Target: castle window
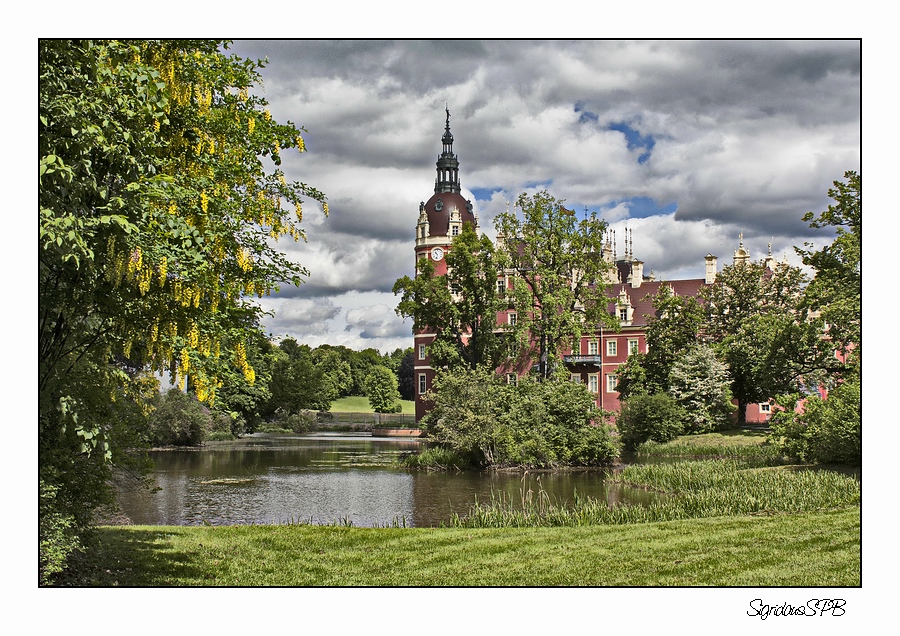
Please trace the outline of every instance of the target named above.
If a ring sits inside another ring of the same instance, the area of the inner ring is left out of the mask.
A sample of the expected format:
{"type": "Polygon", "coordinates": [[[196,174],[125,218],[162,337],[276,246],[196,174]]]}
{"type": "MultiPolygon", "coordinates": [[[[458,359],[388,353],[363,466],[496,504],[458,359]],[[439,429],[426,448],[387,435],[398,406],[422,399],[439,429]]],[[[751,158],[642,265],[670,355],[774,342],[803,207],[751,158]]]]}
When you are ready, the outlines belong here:
{"type": "Polygon", "coordinates": [[[507,288],[506,282],[505,278],[499,278],[497,281],[497,293],[501,296],[505,295],[507,288]]]}
{"type": "Polygon", "coordinates": [[[580,384],[581,382],[581,374],[572,374],[571,373],[570,378],[573,383],[580,384]]]}
{"type": "Polygon", "coordinates": [[[598,343],[595,339],[588,342],[588,355],[594,356],[598,356],[598,343]]]}
{"type": "Polygon", "coordinates": [[[509,312],[507,317],[508,319],[508,324],[514,327],[517,323],[517,316],[516,312],[509,312]]]}
{"type": "Polygon", "coordinates": [[[607,356],[612,357],[617,356],[617,341],[613,339],[607,341],[607,356]]]}
{"type": "Polygon", "coordinates": [[[629,355],[633,354],[638,353],[639,349],[639,341],[636,339],[628,339],[628,353],[629,355]]]}
{"type": "Polygon", "coordinates": [[[587,385],[590,392],[593,393],[598,393],[599,378],[597,374],[588,374],[588,381],[587,385]]]}
{"type": "Polygon", "coordinates": [[[418,347],[418,359],[421,360],[425,360],[426,356],[426,345],[422,344],[421,343],[418,347]]]}
{"type": "Polygon", "coordinates": [[[513,385],[517,385],[518,379],[518,375],[515,373],[507,373],[506,375],[507,383],[513,385]]]}
{"type": "Polygon", "coordinates": [[[459,235],[459,227],[455,225],[452,228],[452,236],[455,237],[459,235]]]}
{"type": "Polygon", "coordinates": [[[421,395],[426,393],[427,385],[426,374],[418,374],[418,393],[421,395]]]}
{"type": "Polygon", "coordinates": [[[617,379],[616,374],[606,374],[606,391],[611,393],[617,391],[617,379]]]}
{"type": "Polygon", "coordinates": [[[625,322],[628,320],[627,315],[627,308],[622,306],[619,310],[619,317],[621,321],[625,322]]]}

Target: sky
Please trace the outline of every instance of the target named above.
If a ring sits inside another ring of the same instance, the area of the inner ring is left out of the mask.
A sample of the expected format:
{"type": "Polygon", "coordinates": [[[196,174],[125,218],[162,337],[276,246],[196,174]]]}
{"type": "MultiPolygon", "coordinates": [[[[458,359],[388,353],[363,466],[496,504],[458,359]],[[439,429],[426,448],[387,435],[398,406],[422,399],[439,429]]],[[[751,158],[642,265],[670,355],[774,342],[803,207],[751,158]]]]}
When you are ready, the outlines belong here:
{"type": "Polygon", "coordinates": [[[268,100],[273,118],[305,127],[306,153],[285,153],[283,168],[288,179],[306,182],[327,194],[330,212],[327,219],[312,202],[303,209],[307,242],[278,244],[311,272],[306,282],[262,300],[265,331],[276,337],[289,336],[315,347],[324,343],[385,352],[412,346],[411,321],[397,316],[392,286],[399,277],[414,274],[414,239],[419,203],[432,196],[447,107],[464,196],[473,202],[483,231],[494,238],[493,219],[521,194],[545,189],[576,212],[597,211],[616,233],[618,255],[624,254],[625,227],[633,238],[633,252],[658,279],[700,278],[708,252],[719,257],[719,269],[730,263],[741,238],[755,260],[771,253],[799,266],[794,246],[828,244],[832,234],[810,228],[801,219],[806,211],[821,212],[830,203],[826,190],[848,170],[861,170],[861,45],[859,40],[703,40],[699,41],[603,40],[569,41],[519,40],[235,40],[228,52],[247,58],[268,60],[256,91],[268,100]]]}

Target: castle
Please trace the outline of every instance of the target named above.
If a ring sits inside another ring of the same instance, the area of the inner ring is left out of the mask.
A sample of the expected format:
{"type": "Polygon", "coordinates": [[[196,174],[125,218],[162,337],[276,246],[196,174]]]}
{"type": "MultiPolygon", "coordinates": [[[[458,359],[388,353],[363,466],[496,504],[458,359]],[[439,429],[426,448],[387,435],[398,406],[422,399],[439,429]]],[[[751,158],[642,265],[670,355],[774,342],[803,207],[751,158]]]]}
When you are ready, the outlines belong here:
{"type": "MultiPolygon", "coordinates": [[[[715,282],[718,258],[710,254],[705,255],[705,278],[664,281],[658,281],[653,274],[644,275],[644,263],[633,255],[633,238],[626,229],[624,256],[618,259],[613,232],[607,234],[602,257],[615,265],[608,281],[608,294],[612,299],[607,311],[619,318],[619,331],[600,329],[582,336],[577,349],[562,357],[573,381],[583,383],[596,397],[597,407],[612,412],[619,412],[619,394],[616,389],[616,372],[632,353],[647,353],[647,317],[655,312],[651,301],[663,284],[670,286],[678,296],[697,296],[703,287],[715,282]]],[[[427,201],[420,203],[416,229],[415,252],[416,264],[421,259],[431,259],[437,275],[447,274],[445,255],[452,249],[453,238],[459,235],[464,224],[469,223],[480,233],[479,220],[471,201],[462,197],[459,179],[459,162],[453,151],[453,140],[447,111],[446,125],[442,138],[442,151],[437,160],[437,173],[433,194],[427,201]]],[[[416,394],[416,421],[427,413],[428,405],[421,397],[431,388],[435,375],[428,352],[429,345],[435,340],[436,334],[427,329],[414,332],[414,343],[416,394]]],[[[770,403],[748,405],[746,419],[748,423],[766,421],[769,415],[770,403]]],[[[739,248],[734,252],[734,262],[750,259],[741,235],[739,248]]],[[[497,324],[507,324],[516,319],[513,311],[503,311],[498,316],[497,324]]],[[[507,290],[511,284],[506,273],[499,273],[497,283],[499,290],[507,290]]],[[[775,267],[771,250],[766,264],[775,267]]],[[[510,373],[507,380],[515,381],[515,374],[510,373]]]]}

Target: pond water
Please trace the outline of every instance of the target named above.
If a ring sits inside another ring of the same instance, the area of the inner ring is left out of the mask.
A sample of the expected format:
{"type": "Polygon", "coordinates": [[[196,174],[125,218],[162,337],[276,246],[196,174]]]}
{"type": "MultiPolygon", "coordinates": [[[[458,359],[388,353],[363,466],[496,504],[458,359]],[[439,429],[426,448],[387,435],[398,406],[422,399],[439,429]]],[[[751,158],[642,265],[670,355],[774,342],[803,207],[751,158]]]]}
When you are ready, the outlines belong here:
{"type": "Polygon", "coordinates": [[[120,505],[133,523],[141,525],[219,525],[309,522],[317,524],[350,523],[354,526],[377,527],[398,523],[416,527],[433,527],[447,522],[452,512],[463,514],[475,503],[501,496],[516,504],[530,491],[535,498],[542,489],[555,503],[571,503],[575,494],[607,501],[611,505],[622,502],[647,503],[654,497],[649,492],[607,482],[609,471],[521,472],[441,472],[411,471],[392,467],[401,455],[419,450],[425,441],[373,437],[367,434],[321,434],[282,436],[253,435],[235,441],[209,442],[199,449],[152,451],[157,492],[129,487],[120,491],[120,505]]]}

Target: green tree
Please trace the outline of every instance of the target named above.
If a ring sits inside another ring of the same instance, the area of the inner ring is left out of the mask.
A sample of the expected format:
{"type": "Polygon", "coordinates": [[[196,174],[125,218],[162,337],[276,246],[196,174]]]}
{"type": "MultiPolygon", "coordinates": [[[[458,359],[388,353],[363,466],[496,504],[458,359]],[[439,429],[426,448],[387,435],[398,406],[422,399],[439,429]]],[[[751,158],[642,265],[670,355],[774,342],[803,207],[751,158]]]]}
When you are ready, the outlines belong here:
{"type": "Polygon", "coordinates": [[[416,385],[415,380],[415,357],[412,348],[409,348],[404,355],[397,371],[398,381],[398,388],[401,395],[401,399],[413,401],[415,398],[416,385]]]}
{"type": "Polygon", "coordinates": [[[806,277],[800,269],[784,263],[777,264],[773,272],[762,262],[739,261],[721,271],[713,285],[703,288],[701,295],[705,302],[705,336],[728,367],[732,380],[732,392],[738,403],[738,423],[745,423],[747,404],[768,400],[777,394],[794,392],[803,381],[816,382],[812,377],[811,359],[815,358],[816,344],[822,336],[821,328],[807,320],[801,305],[806,277]]]}
{"type": "Polygon", "coordinates": [[[685,433],[705,433],[727,428],[730,424],[730,417],[734,410],[727,366],[716,359],[715,353],[709,346],[699,345],[691,348],[674,364],[668,378],[668,393],[681,407],[685,414],[685,433]]]}
{"type": "Polygon", "coordinates": [[[617,371],[617,386],[621,401],[635,395],[663,393],[668,392],[670,387],[670,375],[674,367],[686,352],[700,344],[704,321],[704,311],[697,298],[677,295],[671,286],[662,284],[653,300],[654,314],[647,317],[647,354],[630,354],[627,360],[617,371]]]}
{"type": "Polygon", "coordinates": [[[306,345],[299,345],[291,338],[286,338],[280,343],[272,366],[270,388],[271,397],[267,412],[270,416],[280,413],[287,415],[294,415],[304,410],[326,411],[330,409],[332,399],[332,393],[327,384],[324,370],[313,362],[310,348],[306,345]]]}
{"type": "Polygon", "coordinates": [[[433,263],[427,259],[420,260],[415,279],[404,277],[395,282],[393,292],[402,296],[397,308],[398,315],[413,318],[415,330],[427,328],[437,334],[429,349],[433,367],[465,367],[474,369],[481,365],[497,366],[507,357],[503,338],[496,329],[496,314],[503,306],[497,292],[498,268],[492,243],[486,235],[479,237],[472,225],[466,222],[458,236],[454,237],[453,244],[446,257],[447,273],[441,277],[435,274],[433,263]]]}
{"type": "Polygon", "coordinates": [[[652,394],[666,391],[667,386],[655,382],[650,383],[645,365],[646,359],[646,354],[640,353],[633,353],[628,356],[625,363],[619,366],[616,372],[616,388],[619,394],[620,401],[625,401],[634,396],[652,394]]]}
{"type": "Polygon", "coordinates": [[[827,350],[824,359],[829,362],[829,371],[840,373],[843,366],[833,364],[835,359],[852,366],[861,364],[862,337],[861,324],[861,296],[862,284],[861,247],[862,232],[861,211],[861,176],[852,170],[843,174],[847,182],[835,181],[828,194],[835,202],[816,217],[811,211],[802,218],[815,228],[834,227],[837,235],[832,243],[820,250],[797,249],[805,264],[815,269],[815,276],[806,289],[804,304],[827,329],[828,337],[821,340],[820,345],[827,350]]]}
{"type": "Polygon", "coordinates": [[[513,275],[512,302],[517,315],[516,332],[521,351],[536,364],[541,379],[549,379],[553,374],[556,363],[565,351],[578,341],[585,330],[593,331],[600,327],[616,330],[620,323],[606,310],[610,300],[605,294],[604,281],[611,265],[602,258],[602,239],[605,225],[594,212],[579,221],[574,212],[563,207],[563,202],[542,191],[532,196],[522,194],[516,202],[522,213],[521,219],[515,212],[501,213],[495,223],[498,235],[498,260],[502,268],[513,275]]]}
{"type": "Polygon", "coordinates": [[[60,514],[74,518],[74,527],[87,527],[94,506],[110,498],[107,476],[125,454],[115,444],[123,421],[109,406],[111,400],[141,409],[145,399],[136,387],[139,369],[164,372],[203,401],[214,402],[220,371],[233,362],[251,384],[256,376],[247,359],[246,339],[257,330],[261,310],[250,298],[271,292],[281,280],[299,284],[307,270],[286,258],[272,242],[279,237],[304,238],[299,224],[303,199],[319,200],[327,214],[323,195],[305,184],[287,181],[279,167],[282,153],[289,148],[303,149],[302,129],[273,121],[262,98],[250,94],[261,64],[225,55],[216,41],[39,41],[39,241],[38,326],[39,454],[40,476],[60,514]]]}
{"type": "Polygon", "coordinates": [[[683,433],[685,413],[683,409],[672,397],[665,393],[636,395],[623,402],[616,421],[622,442],[627,450],[633,450],[642,443],[649,441],[664,443],[672,440],[683,433]]]}
{"type": "Polygon", "coordinates": [[[323,373],[324,388],[330,401],[349,395],[353,387],[353,378],[351,366],[342,356],[338,350],[328,347],[321,347],[312,351],[312,360],[323,373]]]}
{"type": "Polygon", "coordinates": [[[434,406],[425,419],[429,437],[469,464],[481,467],[528,466],[538,467],[603,465],[618,456],[618,446],[603,423],[606,414],[596,407],[593,396],[584,385],[572,383],[564,373],[545,381],[526,377],[517,384],[509,384],[491,369],[482,367],[474,370],[459,368],[438,373],[433,390],[425,398],[433,401],[434,406]]]}
{"type": "Polygon", "coordinates": [[[391,370],[383,366],[376,366],[370,372],[366,379],[365,385],[366,393],[370,405],[376,413],[395,413],[401,411],[400,394],[398,390],[397,377],[391,370]]]}
{"type": "Polygon", "coordinates": [[[155,446],[175,445],[180,446],[189,446],[201,444],[213,427],[213,419],[208,408],[192,397],[173,387],[154,400],[155,409],[150,416],[147,432],[150,445],[155,446]]]}
{"type": "Polygon", "coordinates": [[[673,367],[686,351],[700,344],[704,320],[703,308],[695,296],[678,296],[670,285],[662,284],[653,300],[654,314],[647,318],[647,351],[645,365],[650,386],[647,392],[652,394],[660,390],[666,391],[670,385],[669,376],[673,367]]]}

